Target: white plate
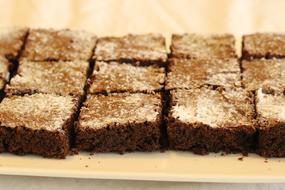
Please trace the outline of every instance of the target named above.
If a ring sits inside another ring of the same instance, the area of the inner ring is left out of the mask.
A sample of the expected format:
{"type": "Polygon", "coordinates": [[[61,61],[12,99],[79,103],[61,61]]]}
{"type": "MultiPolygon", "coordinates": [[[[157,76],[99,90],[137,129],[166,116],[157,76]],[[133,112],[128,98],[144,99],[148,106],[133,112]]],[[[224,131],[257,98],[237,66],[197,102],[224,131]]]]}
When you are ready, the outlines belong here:
{"type": "Polygon", "coordinates": [[[17,156],[9,154],[0,154],[0,174],[16,175],[37,176],[61,177],[84,178],[111,179],[146,180],[169,181],[213,182],[270,182],[285,182],[285,159],[266,159],[253,154],[240,160],[241,155],[237,154],[233,154],[222,156],[219,154],[212,154],[205,156],[201,156],[186,152],[167,151],[163,153],[128,153],[123,155],[115,154],[102,154],[90,155],[87,153],[80,153],[79,155],[71,156],[64,160],[46,159],[35,156],[17,156]]]}

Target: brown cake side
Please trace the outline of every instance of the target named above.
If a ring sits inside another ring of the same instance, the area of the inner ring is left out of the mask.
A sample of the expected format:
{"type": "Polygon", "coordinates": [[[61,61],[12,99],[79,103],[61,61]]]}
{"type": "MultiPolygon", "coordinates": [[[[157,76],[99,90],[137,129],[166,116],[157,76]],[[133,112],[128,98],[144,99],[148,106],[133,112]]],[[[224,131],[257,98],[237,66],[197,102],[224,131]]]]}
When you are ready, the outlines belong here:
{"type": "Polygon", "coordinates": [[[170,49],[171,49],[171,58],[177,58],[182,59],[180,58],[195,59],[212,59],[210,58],[223,59],[236,58],[237,56],[235,48],[235,39],[233,35],[229,34],[222,34],[204,35],[192,33],[190,34],[173,34],[172,36],[170,49]]]}
{"type": "Polygon", "coordinates": [[[165,79],[165,69],[160,67],[152,66],[143,67],[130,64],[115,62],[105,63],[107,62],[96,62],[93,74],[90,83],[89,93],[95,94],[98,93],[128,92],[134,93],[137,92],[143,92],[152,93],[156,91],[161,91],[163,87],[165,79]]]}
{"type": "Polygon", "coordinates": [[[9,152],[22,155],[30,153],[52,158],[65,158],[69,152],[70,140],[72,137],[72,127],[78,104],[78,100],[69,96],[64,97],[55,95],[45,94],[33,94],[35,95],[15,96],[5,97],[0,104],[0,152],[9,152]]]}
{"type": "Polygon", "coordinates": [[[12,28],[0,29],[0,56],[4,56],[5,57],[10,61],[14,61],[18,58],[20,50],[22,49],[28,30],[27,28],[19,28],[16,27],[12,28]]]}
{"type": "Polygon", "coordinates": [[[82,96],[84,93],[84,89],[87,77],[87,73],[89,69],[89,63],[85,61],[60,61],[40,62],[36,62],[24,60],[20,62],[19,67],[15,76],[11,79],[10,84],[6,86],[5,92],[9,95],[13,94],[16,95],[28,94],[39,93],[46,93],[64,95],[69,95],[82,96]]]}
{"type": "Polygon", "coordinates": [[[148,65],[155,64],[164,65],[167,60],[167,55],[165,38],[159,34],[153,34],[149,34],[137,35],[130,34],[125,36],[119,37],[105,37],[99,39],[95,49],[94,58],[98,61],[113,61],[130,62],[135,63],[133,62],[138,62],[143,65],[148,65]]]}
{"type": "Polygon", "coordinates": [[[255,140],[254,113],[253,99],[250,94],[241,89],[235,90],[226,90],[219,89],[215,90],[204,88],[199,89],[187,90],[175,90],[171,92],[170,108],[168,118],[167,130],[170,148],[177,150],[190,150],[198,154],[205,154],[212,152],[224,151],[228,153],[233,152],[240,152],[246,154],[253,150],[255,140]]]}
{"type": "Polygon", "coordinates": [[[81,110],[81,111],[78,123],[76,127],[76,147],[80,150],[87,150],[97,152],[117,152],[122,153],[132,151],[151,151],[158,150],[160,147],[159,141],[160,137],[160,130],[162,109],[161,102],[161,98],[159,94],[147,94],[135,93],[137,94],[121,93],[119,94],[115,93],[106,96],[104,95],[89,95],[81,110]]]}
{"type": "Polygon", "coordinates": [[[272,92],[268,93],[260,88],[257,92],[256,98],[256,102],[257,120],[258,121],[257,125],[259,133],[258,146],[258,153],[263,156],[268,157],[285,157],[285,94],[281,93],[272,94],[272,92]]]}
{"type": "Polygon", "coordinates": [[[253,34],[245,35],[243,36],[242,45],[242,57],[243,59],[247,59],[268,58],[266,59],[275,58],[285,58],[285,36],[284,34],[272,33],[257,33],[253,34]]]}
{"type": "Polygon", "coordinates": [[[240,73],[240,67],[237,59],[223,59],[225,60],[217,59],[196,59],[192,60],[186,59],[172,59],[169,64],[165,88],[168,90],[175,89],[185,89],[198,88],[202,86],[208,85],[213,86],[232,87],[232,88],[241,86],[240,73]]]}
{"type": "Polygon", "coordinates": [[[64,29],[63,30],[45,29],[31,29],[29,33],[25,47],[22,54],[21,59],[25,59],[31,61],[71,61],[78,60],[87,61],[91,58],[94,47],[95,47],[97,38],[92,34],[84,31],[64,29]]]}

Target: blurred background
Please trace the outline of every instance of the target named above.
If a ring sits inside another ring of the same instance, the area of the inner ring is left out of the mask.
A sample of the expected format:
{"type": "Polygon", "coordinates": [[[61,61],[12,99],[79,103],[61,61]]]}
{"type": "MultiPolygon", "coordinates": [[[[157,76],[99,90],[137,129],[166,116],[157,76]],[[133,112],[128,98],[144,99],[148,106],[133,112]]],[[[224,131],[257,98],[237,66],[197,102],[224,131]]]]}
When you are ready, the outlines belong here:
{"type": "Polygon", "coordinates": [[[209,33],[219,33],[230,32],[239,35],[245,33],[249,33],[259,31],[273,31],[280,32],[285,31],[285,1],[281,0],[100,0],[4,0],[0,0],[0,27],[15,26],[46,27],[63,28],[72,28],[88,30],[93,32],[100,36],[107,35],[120,35],[128,33],[135,33],[158,32],[168,36],[172,33],[194,32],[209,33]]]}

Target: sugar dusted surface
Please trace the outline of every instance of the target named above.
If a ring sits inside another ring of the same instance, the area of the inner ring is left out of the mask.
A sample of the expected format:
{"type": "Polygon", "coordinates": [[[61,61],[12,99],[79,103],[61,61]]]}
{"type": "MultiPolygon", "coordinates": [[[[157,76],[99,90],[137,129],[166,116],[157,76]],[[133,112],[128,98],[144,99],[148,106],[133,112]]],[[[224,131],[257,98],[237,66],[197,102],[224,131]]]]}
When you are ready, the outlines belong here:
{"type": "Polygon", "coordinates": [[[202,60],[186,60],[173,59],[170,64],[166,82],[166,89],[186,88],[185,89],[191,88],[195,88],[199,87],[203,85],[213,85],[229,87],[238,87],[241,85],[240,76],[240,69],[238,61],[236,59],[220,60],[216,59],[202,60]]]}
{"type": "Polygon", "coordinates": [[[8,81],[10,73],[9,75],[9,66],[10,64],[8,60],[4,57],[0,56],[0,79],[7,81],[8,81]]]}
{"type": "Polygon", "coordinates": [[[265,94],[261,88],[257,90],[256,103],[256,107],[258,116],[261,118],[269,120],[274,120],[278,122],[285,122],[285,98],[284,94],[277,94],[273,95],[273,94],[265,94]]]}
{"type": "Polygon", "coordinates": [[[58,60],[65,61],[78,60],[82,60],[86,61],[90,59],[92,54],[92,51],[95,45],[96,41],[96,37],[92,34],[84,31],[74,30],[64,29],[66,30],[40,29],[32,29],[29,34],[26,46],[23,52],[23,59],[34,61],[58,60]]]}
{"type": "Polygon", "coordinates": [[[285,36],[284,34],[272,33],[258,33],[254,34],[246,35],[243,38],[243,43],[244,47],[243,48],[243,52],[245,52],[251,57],[265,57],[269,56],[276,57],[285,57],[285,36]]]}
{"type": "Polygon", "coordinates": [[[19,55],[18,54],[24,42],[24,38],[28,30],[25,28],[20,28],[14,27],[12,28],[0,28],[0,56],[7,56],[7,55],[15,57],[19,55]]]}
{"type": "Polygon", "coordinates": [[[172,35],[171,53],[173,57],[182,58],[197,58],[201,59],[210,58],[232,58],[237,57],[235,49],[235,39],[233,35],[227,34],[204,35],[192,33],[193,34],[185,34],[181,35],[175,34],[172,35]]]}
{"type": "Polygon", "coordinates": [[[13,77],[10,83],[7,87],[6,92],[18,92],[33,91],[45,93],[53,93],[63,95],[82,95],[84,87],[86,80],[89,63],[85,61],[76,61],[64,62],[60,61],[56,62],[41,62],[21,61],[17,73],[17,75],[13,77]]]}
{"type": "Polygon", "coordinates": [[[267,60],[263,59],[259,60],[255,59],[257,60],[244,61],[242,62],[243,72],[243,85],[249,90],[255,90],[259,88],[266,88],[268,87],[274,89],[285,89],[285,59],[275,59],[267,60]]]}
{"type": "Polygon", "coordinates": [[[166,49],[165,40],[163,36],[159,34],[154,34],[134,35],[130,34],[125,36],[119,37],[107,37],[99,39],[95,51],[95,59],[102,61],[108,61],[125,59],[127,60],[150,61],[160,61],[165,62],[167,59],[167,54],[166,49]]]}
{"type": "Polygon", "coordinates": [[[107,96],[101,95],[88,95],[87,100],[81,110],[79,121],[80,127],[85,127],[99,129],[103,127],[107,127],[110,125],[119,124],[118,126],[125,124],[132,123],[155,122],[160,117],[161,111],[161,98],[159,94],[148,94],[134,93],[136,94],[122,93],[118,94],[114,93],[107,96]]]}
{"type": "Polygon", "coordinates": [[[235,90],[219,91],[202,88],[201,89],[187,90],[183,90],[171,91],[173,99],[173,104],[170,110],[170,115],[174,118],[186,123],[199,123],[207,125],[211,127],[237,127],[243,125],[251,126],[254,123],[252,123],[254,112],[253,104],[247,93],[241,89],[235,90]]]}
{"type": "Polygon", "coordinates": [[[96,62],[95,68],[93,73],[93,77],[92,84],[90,88],[90,93],[101,92],[120,92],[124,91],[135,92],[150,92],[162,89],[165,79],[165,74],[164,68],[160,68],[151,66],[145,67],[140,67],[129,64],[121,64],[117,62],[112,62],[108,63],[104,62],[96,62]]]}
{"type": "Polygon", "coordinates": [[[40,129],[52,131],[57,130],[62,130],[62,127],[65,121],[71,117],[75,110],[75,106],[74,99],[70,96],[66,96],[66,97],[48,94],[33,94],[35,95],[17,96],[13,96],[5,98],[3,100],[0,104],[0,125],[11,128],[20,127],[26,127],[35,130],[40,130],[40,129]]]}

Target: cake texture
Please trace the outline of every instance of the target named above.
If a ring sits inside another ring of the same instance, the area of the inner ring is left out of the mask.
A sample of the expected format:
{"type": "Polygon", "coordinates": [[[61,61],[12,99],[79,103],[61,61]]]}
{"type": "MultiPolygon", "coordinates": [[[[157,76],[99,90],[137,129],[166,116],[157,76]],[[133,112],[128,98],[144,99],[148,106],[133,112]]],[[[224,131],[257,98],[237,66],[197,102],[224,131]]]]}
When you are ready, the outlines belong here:
{"type": "Polygon", "coordinates": [[[143,67],[135,66],[131,64],[127,64],[116,62],[112,62],[108,63],[104,62],[96,62],[93,74],[91,80],[91,84],[89,92],[93,94],[98,93],[126,92],[144,92],[151,93],[157,91],[161,91],[163,87],[165,80],[165,69],[160,67],[152,66],[143,67]]]}
{"type": "Polygon", "coordinates": [[[242,61],[242,71],[243,69],[242,78],[242,83],[244,87],[248,90],[256,90],[260,88],[264,88],[281,91],[285,89],[285,59],[273,59],[269,60],[261,59],[257,59],[253,60],[246,60],[242,61]]]}
{"type": "Polygon", "coordinates": [[[185,89],[196,88],[207,85],[214,86],[233,87],[237,87],[241,86],[240,69],[238,61],[235,59],[195,59],[191,60],[187,59],[171,59],[169,66],[169,71],[167,75],[166,86],[165,88],[168,90],[175,89],[185,89]]]}
{"type": "Polygon", "coordinates": [[[48,94],[33,94],[35,95],[13,96],[4,98],[0,105],[0,151],[5,151],[18,154],[26,154],[31,153],[44,156],[44,157],[59,158],[65,158],[69,151],[72,128],[75,113],[77,109],[77,99],[67,96],[66,97],[48,94]]]}
{"type": "Polygon", "coordinates": [[[272,33],[256,33],[254,34],[245,35],[243,36],[242,49],[242,57],[243,59],[262,58],[285,58],[285,36],[284,34],[272,33]]]}
{"type": "Polygon", "coordinates": [[[268,157],[284,157],[285,155],[285,99],[285,95],[282,93],[274,93],[276,94],[269,93],[261,88],[257,90],[256,101],[256,105],[258,128],[259,133],[258,146],[258,153],[263,156],[268,157]]]}
{"type": "Polygon", "coordinates": [[[73,61],[65,62],[61,61],[41,62],[35,62],[24,60],[20,62],[19,67],[17,73],[11,80],[5,91],[9,95],[13,94],[17,95],[39,93],[52,93],[62,95],[71,95],[82,96],[84,92],[84,87],[86,82],[87,74],[89,67],[89,63],[85,61],[73,61]]]}
{"type": "Polygon", "coordinates": [[[125,93],[114,93],[106,96],[104,95],[89,95],[81,110],[79,121],[76,128],[76,147],[80,150],[87,150],[95,152],[117,152],[122,153],[132,151],[151,151],[158,150],[160,147],[159,141],[160,137],[160,130],[162,109],[161,100],[161,96],[158,94],[147,94],[137,93],[133,94],[125,93]]]}
{"type": "Polygon", "coordinates": [[[192,33],[190,34],[173,34],[172,37],[170,49],[171,49],[171,57],[174,58],[200,59],[216,58],[218,59],[231,58],[236,58],[237,56],[235,49],[235,39],[233,35],[229,34],[220,34],[204,35],[192,33]]]}
{"type": "Polygon", "coordinates": [[[11,61],[15,61],[18,57],[21,49],[22,49],[28,30],[27,28],[20,28],[14,27],[12,28],[1,28],[0,31],[0,57],[3,56],[7,58],[7,59],[11,61]]]}
{"type": "Polygon", "coordinates": [[[31,29],[28,36],[27,40],[21,59],[26,59],[32,61],[69,61],[80,60],[87,61],[92,57],[92,52],[96,44],[96,38],[93,34],[83,31],[74,30],[72,31],[68,29],[59,30],[49,29],[31,29]]]}
{"type": "Polygon", "coordinates": [[[154,64],[152,63],[164,64],[167,60],[167,55],[165,38],[159,34],[152,34],[134,35],[130,34],[125,36],[119,37],[108,37],[100,38],[95,49],[95,53],[94,58],[99,61],[114,61],[131,62],[135,62],[139,61],[142,64],[154,64]]]}
{"type": "Polygon", "coordinates": [[[185,90],[174,90],[170,92],[170,108],[168,118],[167,130],[170,149],[181,150],[189,150],[199,154],[205,154],[212,152],[224,151],[228,153],[233,152],[240,152],[246,154],[253,149],[255,140],[254,113],[253,97],[247,92],[241,89],[231,90],[225,90],[219,89],[215,90],[204,88],[199,89],[185,90]]]}
{"type": "Polygon", "coordinates": [[[1,56],[0,57],[0,79],[5,80],[3,81],[8,81],[10,76],[9,70],[11,65],[11,64],[5,57],[1,56]]]}

